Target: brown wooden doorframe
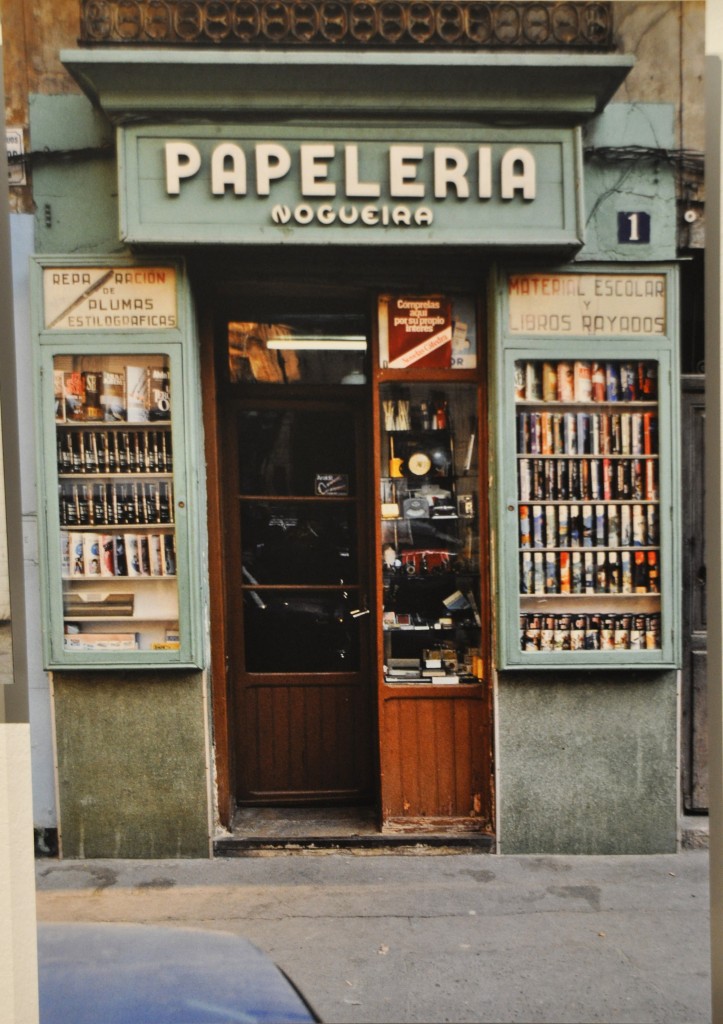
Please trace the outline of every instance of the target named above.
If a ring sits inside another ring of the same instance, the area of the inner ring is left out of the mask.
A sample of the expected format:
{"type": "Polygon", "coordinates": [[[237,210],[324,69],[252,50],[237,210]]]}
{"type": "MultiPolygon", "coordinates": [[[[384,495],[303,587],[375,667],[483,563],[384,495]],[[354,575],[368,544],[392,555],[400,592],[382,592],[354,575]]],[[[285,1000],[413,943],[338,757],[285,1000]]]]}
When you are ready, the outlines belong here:
{"type": "MultiPolygon", "coordinates": [[[[208,501],[209,563],[210,585],[210,652],[211,666],[210,681],[213,705],[213,738],[216,768],[216,785],[219,818],[222,825],[231,827],[236,807],[236,794],[234,790],[235,765],[233,735],[233,694],[229,691],[227,656],[228,613],[224,583],[227,562],[224,557],[223,523],[224,519],[221,458],[223,448],[222,419],[217,405],[219,366],[214,333],[214,301],[219,289],[224,290],[203,273],[200,277],[207,285],[198,289],[209,297],[200,317],[203,413],[207,462],[206,474],[208,501]]],[[[370,430],[370,444],[367,487],[371,496],[374,471],[370,430]]],[[[483,404],[480,419],[481,430],[485,432],[487,422],[486,409],[483,404]]],[[[489,551],[482,547],[483,575],[487,579],[486,559],[489,551]]],[[[375,546],[370,536],[368,546],[370,559],[374,558],[375,546]]],[[[481,597],[488,610],[489,593],[483,587],[481,597]]],[[[494,796],[491,790],[490,813],[494,820],[494,796]]],[[[269,269],[266,287],[278,271],[269,269]]],[[[330,284],[326,281],[317,283],[320,290],[328,289],[330,284]]],[[[379,787],[379,766],[377,760],[375,786],[379,787]]],[[[491,746],[491,725],[488,725],[487,743],[491,746]]],[[[380,726],[375,718],[371,728],[378,732],[380,726]]],[[[480,512],[484,518],[486,510],[483,502],[480,512]]],[[[483,607],[483,620],[490,621],[483,607]]],[[[480,444],[486,449],[484,439],[480,437],[480,444]]],[[[374,515],[370,502],[369,515],[374,515]]],[[[304,291],[307,296],[310,290],[307,286],[304,291]]],[[[375,593],[372,587],[371,600],[375,593]]]]}
{"type": "MultiPolygon", "coordinates": [[[[225,379],[224,364],[228,354],[219,352],[217,296],[210,284],[205,290],[208,297],[199,315],[201,367],[201,390],[205,439],[208,516],[210,602],[209,630],[210,668],[209,678],[212,706],[212,721],[218,818],[222,826],[231,827],[237,806],[234,722],[235,714],[234,695],[230,686],[229,657],[229,611],[225,583],[228,567],[227,548],[224,535],[224,472],[222,458],[224,450],[224,415],[219,399],[220,382],[225,379]]],[[[371,638],[369,651],[370,719],[369,741],[371,770],[370,799],[375,802],[378,797],[378,764],[376,758],[376,709],[374,699],[374,670],[371,666],[376,657],[371,638]]],[[[370,440],[367,450],[361,453],[360,480],[363,465],[364,481],[368,494],[371,485],[370,440]]],[[[359,401],[361,389],[343,387],[344,399],[356,396],[359,401]]],[[[368,539],[365,545],[368,559],[372,557],[372,546],[368,539]]],[[[368,599],[373,601],[373,586],[369,580],[368,599]]],[[[365,400],[368,414],[370,398],[367,393],[365,400]]],[[[369,533],[369,521],[364,526],[365,536],[369,533]]],[[[220,293],[223,302],[223,287],[220,293]]]]}
{"type": "Polygon", "coordinates": [[[215,779],[220,823],[227,828],[231,826],[235,809],[235,801],[231,781],[233,777],[233,766],[226,649],[227,645],[226,627],[227,617],[224,584],[223,499],[221,484],[221,447],[219,413],[217,402],[217,364],[214,321],[211,305],[202,311],[199,321],[201,365],[201,391],[206,461],[207,519],[209,555],[210,645],[210,680],[213,732],[212,740],[215,756],[215,779]]]}
{"type": "Polygon", "coordinates": [[[326,398],[310,391],[304,397],[283,388],[283,395],[261,395],[252,389],[227,397],[223,418],[227,428],[225,446],[226,608],[234,630],[227,629],[228,678],[235,694],[232,723],[237,752],[235,793],[238,804],[367,803],[375,794],[373,709],[375,701],[372,615],[351,615],[368,605],[371,573],[367,523],[368,400],[361,388],[325,389],[326,398]],[[298,490],[259,491],[256,479],[251,490],[236,477],[240,467],[262,449],[256,436],[244,460],[238,447],[245,432],[262,422],[276,425],[294,422],[289,445],[296,450],[296,459],[282,446],[288,466],[305,462],[304,481],[328,464],[314,462],[318,448],[347,460],[351,483],[348,495],[323,496],[298,490]],[[343,580],[326,576],[327,568],[315,549],[312,564],[303,556],[301,568],[283,542],[297,530],[278,527],[288,514],[300,525],[307,520],[319,531],[346,522],[353,549],[344,560],[349,574],[334,562],[333,572],[343,572],[343,580]],[[253,557],[252,534],[264,553],[264,575],[258,580],[249,572],[247,558],[253,557]],[[288,576],[289,555],[294,566],[288,576]],[[349,431],[346,444],[338,441],[349,431]]]}

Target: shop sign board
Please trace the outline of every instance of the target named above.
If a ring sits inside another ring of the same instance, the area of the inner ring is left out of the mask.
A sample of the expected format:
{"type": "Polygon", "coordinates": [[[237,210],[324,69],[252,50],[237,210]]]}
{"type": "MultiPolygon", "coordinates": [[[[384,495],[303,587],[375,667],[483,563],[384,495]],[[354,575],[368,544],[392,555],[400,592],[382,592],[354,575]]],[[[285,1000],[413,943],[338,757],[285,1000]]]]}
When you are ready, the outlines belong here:
{"type": "Polygon", "coordinates": [[[667,334],[666,309],[666,275],[658,273],[527,273],[510,275],[508,279],[508,333],[512,335],[553,336],[603,336],[607,338],[626,336],[663,336],[667,334]]]}
{"type": "Polygon", "coordinates": [[[56,266],[43,268],[44,329],[49,330],[95,331],[100,330],[136,330],[149,331],[177,328],[177,284],[175,268],[167,266],[139,266],[56,266]]]}
{"type": "Polygon", "coordinates": [[[191,242],[249,244],[372,244],[536,246],[576,248],[582,243],[580,135],[578,129],[415,129],[400,127],[333,129],[328,126],[277,129],[224,125],[132,126],[121,128],[119,170],[123,237],[130,242],[191,242]]]}

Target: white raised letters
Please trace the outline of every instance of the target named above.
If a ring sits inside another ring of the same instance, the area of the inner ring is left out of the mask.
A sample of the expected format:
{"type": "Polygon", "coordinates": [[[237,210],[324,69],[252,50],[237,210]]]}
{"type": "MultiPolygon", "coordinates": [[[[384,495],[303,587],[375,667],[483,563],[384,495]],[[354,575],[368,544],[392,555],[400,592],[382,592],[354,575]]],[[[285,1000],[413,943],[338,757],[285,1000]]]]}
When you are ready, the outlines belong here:
{"type": "Polygon", "coordinates": [[[360,225],[375,227],[432,225],[436,208],[417,204],[431,196],[439,203],[448,199],[465,202],[473,198],[482,203],[498,198],[504,201],[531,201],[537,197],[537,174],[535,154],[527,147],[515,146],[505,149],[484,145],[476,147],[459,145],[408,143],[390,144],[385,151],[371,142],[365,155],[363,144],[322,142],[283,143],[278,142],[238,143],[224,140],[205,150],[191,142],[178,140],[165,142],[166,193],[170,196],[180,196],[183,184],[196,176],[206,162],[211,195],[268,198],[278,185],[280,203],[268,211],[274,224],[360,225]],[[337,202],[313,203],[313,199],[335,200],[337,202]],[[367,162],[365,175],[361,168],[362,156],[367,162]]]}
{"type": "Polygon", "coordinates": [[[359,159],[358,146],[354,144],[345,145],[345,193],[348,198],[378,198],[381,194],[381,185],[376,182],[363,182],[359,180],[359,159]]]}
{"type": "Polygon", "coordinates": [[[438,146],[434,148],[434,197],[440,199],[446,198],[449,187],[455,187],[457,198],[466,199],[470,195],[467,173],[469,165],[469,160],[466,154],[458,147],[438,146]]]}
{"type": "Polygon", "coordinates": [[[193,177],[201,167],[201,154],[197,147],[188,142],[175,141],[166,143],[165,151],[166,159],[166,190],[169,195],[179,195],[181,179],[193,177]]]}
{"type": "Polygon", "coordinates": [[[284,146],[274,143],[260,143],[255,146],[256,164],[256,191],[259,196],[270,196],[271,181],[282,179],[289,171],[291,167],[291,157],[288,151],[284,146]]]}
{"type": "Polygon", "coordinates": [[[334,183],[327,180],[329,171],[328,164],[335,157],[335,146],[331,144],[302,144],[300,148],[300,160],[301,194],[306,197],[333,197],[336,193],[336,187],[334,183]]]}
{"type": "Polygon", "coordinates": [[[392,145],[389,150],[390,194],[393,198],[424,198],[425,190],[424,183],[415,181],[418,169],[417,164],[423,159],[424,149],[422,145],[392,145]]]}
{"type": "Polygon", "coordinates": [[[513,199],[516,191],[520,190],[524,199],[534,200],[536,196],[536,169],[534,157],[527,148],[515,147],[506,151],[502,157],[500,173],[501,177],[501,198],[505,200],[513,199]],[[519,165],[521,169],[518,174],[517,170],[519,165]]]}
{"type": "Polygon", "coordinates": [[[478,198],[482,200],[489,200],[492,196],[492,152],[490,147],[479,147],[478,152],[478,198]]]}
{"type": "Polygon", "coordinates": [[[247,186],[246,177],[246,158],[243,150],[238,145],[231,143],[226,143],[218,146],[213,150],[212,159],[211,176],[212,186],[211,190],[213,195],[224,195],[228,184],[232,186],[235,195],[245,195],[247,186]],[[226,165],[230,161],[231,167],[226,165]]]}

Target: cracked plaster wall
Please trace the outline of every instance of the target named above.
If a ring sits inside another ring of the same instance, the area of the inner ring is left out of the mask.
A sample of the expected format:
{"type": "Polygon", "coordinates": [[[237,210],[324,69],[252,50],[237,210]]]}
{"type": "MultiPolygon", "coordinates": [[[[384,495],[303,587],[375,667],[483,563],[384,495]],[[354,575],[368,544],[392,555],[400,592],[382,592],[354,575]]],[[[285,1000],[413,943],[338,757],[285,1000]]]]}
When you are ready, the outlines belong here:
{"type": "Polygon", "coordinates": [[[681,170],[678,191],[681,204],[678,243],[683,248],[702,248],[704,244],[704,207],[705,195],[702,160],[705,149],[704,73],[705,51],[705,0],[678,0],[674,2],[633,2],[617,0],[613,3],[614,37],[618,51],[635,54],[636,64],[614,97],[613,102],[671,104],[674,110],[672,147],[677,150],[698,154],[701,162],[695,172],[681,170]],[[681,219],[685,209],[696,211],[696,220],[690,224],[681,219]]]}
{"type": "Polygon", "coordinates": [[[667,159],[646,154],[650,151],[671,151],[674,147],[674,106],[664,103],[615,103],[586,127],[583,134],[583,146],[586,154],[584,179],[586,242],[577,259],[663,261],[676,259],[677,250],[677,212],[675,198],[675,163],[667,159]],[[635,212],[648,213],[651,222],[650,242],[645,244],[619,243],[618,238],[618,213],[635,212]]]}

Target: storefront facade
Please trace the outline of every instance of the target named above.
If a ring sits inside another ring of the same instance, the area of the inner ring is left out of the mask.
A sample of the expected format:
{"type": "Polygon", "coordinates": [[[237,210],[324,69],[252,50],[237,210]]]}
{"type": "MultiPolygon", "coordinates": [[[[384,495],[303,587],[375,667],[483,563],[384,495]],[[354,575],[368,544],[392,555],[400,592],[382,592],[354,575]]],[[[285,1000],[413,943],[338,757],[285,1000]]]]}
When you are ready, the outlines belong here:
{"type": "Polygon", "coordinates": [[[127,49],[106,45],[61,52],[62,63],[91,99],[69,97],[63,114],[95,145],[114,124],[117,159],[83,196],[81,176],[51,167],[37,185],[92,204],[93,214],[55,223],[53,243],[35,249],[31,272],[44,669],[51,683],[61,849],[64,856],[198,856],[249,849],[263,820],[323,815],[331,841],[350,842],[340,823],[357,813],[380,843],[437,841],[502,852],[643,853],[676,850],[678,674],[681,654],[678,398],[679,304],[674,181],[669,167],[642,162],[619,177],[588,154],[611,147],[673,144],[671,108],[610,101],[634,65],[631,56],[589,46],[586,52],[365,49],[353,53],[318,49],[127,49]]]}

